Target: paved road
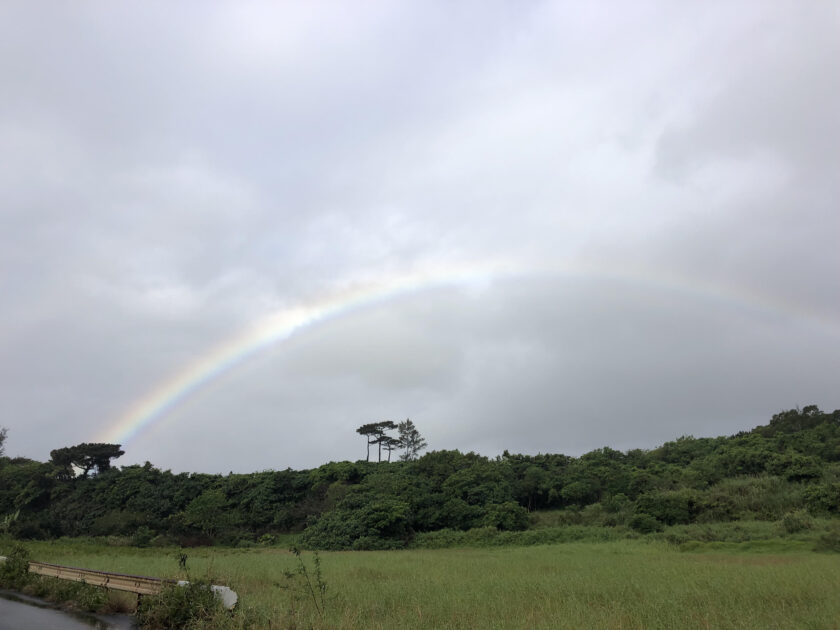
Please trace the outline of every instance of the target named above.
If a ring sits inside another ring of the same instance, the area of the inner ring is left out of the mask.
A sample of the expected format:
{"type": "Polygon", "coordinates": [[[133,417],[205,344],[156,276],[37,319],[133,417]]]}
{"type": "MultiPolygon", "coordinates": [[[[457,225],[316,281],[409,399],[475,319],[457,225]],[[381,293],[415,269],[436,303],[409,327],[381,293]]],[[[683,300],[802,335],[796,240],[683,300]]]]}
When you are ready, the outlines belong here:
{"type": "Polygon", "coordinates": [[[131,627],[129,619],[119,619],[124,623],[114,626],[90,616],[75,615],[21,601],[16,601],[17,596],[6,593],[0,592],[0,630],[89,630],[93,629],[102,630],[108,630],[119,627],[131,627]]]}

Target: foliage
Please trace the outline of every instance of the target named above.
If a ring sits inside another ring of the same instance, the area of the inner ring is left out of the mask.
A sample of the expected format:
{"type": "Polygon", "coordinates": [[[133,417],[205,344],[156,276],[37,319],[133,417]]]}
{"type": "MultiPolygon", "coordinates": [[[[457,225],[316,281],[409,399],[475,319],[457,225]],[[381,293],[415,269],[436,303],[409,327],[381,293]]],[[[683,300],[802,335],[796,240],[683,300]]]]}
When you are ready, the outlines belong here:
{"type": "Polygon", "coordinates": [[[196,581],[183,586],[175,585],[166,586],[159,595],[142,597],[137,608],[136,617],[140,628],[144,630],[171,630],[194,629],[210,627],[210,621],[223,613],[223,607],[206,582],[196,581]]]}
{"type": "Polygon", "coordinates": [[[805,501],[809,509],[816,513],[826,513],[833,514],[840,513],[840,482],[829,482],[811,486],[805,490],[805,501]]]}
{"type": "Polygon", "coordinates": [[[9,530],[11,526],[18,518],[20,514],[20,510],[19,509],[14,512],[6,515],[0,518],[0,534],[4,535],[8,534],[9,530]]]}
{"type": "Polygon", "coordinates": [[[447,530],[464,532],[489,528],[500,535],[524,529],[536,518],[537,526],[630,527],[632,532],[653,531],[659,528],[761,520],[792,536],[806,509],[813,520],[840,515],[840,410],[828,414],[810,406],[775,414],[769,425],[728,437],[702,438],[684,436],[649,451],[637,449],[624,453],[604,446],[574,458],[560,454],[520,455],[506,452],[496,459],[452,450],[418,453],[425,442],[410,421],[363,424],[358,430],[368,443],[386,451],[394,447],[389,431],[400,430],[401,445],[408,449],[411,434],[414,446],[395,462],[331,462],[309,471],[282,470],[224,476],[165,472],[150,464],[110,467],[111,458],[121,452],[118,445],[81,445],[55,450],[49,463],[0,456],[0,528],[19,540],[53,539],[64,536],[98,536],[137,546],[225,544],[247,546],[302,534],[301,545],[321,549],[377,549],[406,547],[433,531],[447,530]]]}
{"type": "Polygon", "coordinates": [[[300,542],[308,548],[319,549],[345,549],[352,548],[361,549],[401,547],[410,536],[409,523],[409,506],[405,502],[391,498],[384,498],[369,502],[361,501],[355,496],[347,499],[336,509],[324,514],[306,529],[300,542]]]}
{"type": "Polygon", "coordinates": [[[397,424],[392,421],[381,421],[379,422],[364,424],[355,431],[367,439],[367,456],[366,461],[369,461],[369,453],[370,445],[375,444],[379,446],[378,457],[378,461],[381,462],[381,449],[383,444],[387,444],[392,447],[397,445],[389,443],[391,438],[387,435],[387,431],[392,430],[397,428],[397,424]]]}
{"type": "Polygon", "coordinates": [[[694,521],[698,510],[698,496],[694,491],[683,489],[675,491],[656,491],[647,493],[639,497],[636,502],[636,512],[652,516],[657,520],[668,525],[683,524],[694,521]]]}
{"type": "Polygon", "coordinates": [[[521,506],[511,501],[508,501],[503,503],[490,505],[483,519],[484,524],[498,529],[504,531],[515,531],[527,529],[529,523],[527,511],[521,506]]]}
{"type": "Polygon", "coordinates": [[[788,534],[794,534],[813,528],[813,520],[805,510],[796,510],[785,515],[781,521],[781,526],[784,532],[788,534]]]}
{"type": "Polygon", "coordinates": [[[0,587],[16,589],[20,589],[28,583],[31,579],[29,572],[30,553],[23,546],[19,545],[15,545],[7,556],[5,562],[0,562],[0,587]]]}
{"type": "Polygon", "coordinates": [[[83,443],[79,445],[52,450],[50,454],[52,463],[60,469],[62,478],[72,478],[74,474],[74,468],[82,469],[82,477],[86,478],[91,470],[95,469],[99,474],[111,469],[111,460],[119,457],[124,454],[119,445],[102,443],[83,443]]]}
{"type": "Polygon", "coordinates": [[[304,602],[311,602],[318,616],[323,619],[326,609],[326,596],[327,586],[322,573],[320,556],[317,551],[313,554],[312,569],[309,569],[299,548],[293,547],[290,551],[295,556],[297,563],[294,569],[285,571],[284,575],[287,581],[286,589],[291,592],[289,617],[293,619],[297,616],[298,611],[304,602]]]}
{"type": "Polygon", "coordinates": [[[820,536],[816,545],[815,549],[819,551],[827,551],[840,553],[840,524],[834,522],[831,527],[825,533],[820,536]]]}
{"type": "Polygon", "coordinates": [[[399,436],[398,445],[405,450],[399,458],[403,461],[412,461],[417,459],[421,451],[426,449],[427,445],[426,440],[422,437],[412,421],[408,419],[398,424],[397,428],[399,436]]]}
{"type": "Polygon", "coordinates": [[[4,427],[0,427],[0,457],[4,456],[5,450],[5,442],[7,438],[8,430],[4,427]]]}
{"type": "Polygon", "coordinates": [[[631,528],[641,533],[645,534],[660,531],[663,529],[663,524],[657,518],[652,515],[641,512],[633,516],[628,523],[631,528]]]}

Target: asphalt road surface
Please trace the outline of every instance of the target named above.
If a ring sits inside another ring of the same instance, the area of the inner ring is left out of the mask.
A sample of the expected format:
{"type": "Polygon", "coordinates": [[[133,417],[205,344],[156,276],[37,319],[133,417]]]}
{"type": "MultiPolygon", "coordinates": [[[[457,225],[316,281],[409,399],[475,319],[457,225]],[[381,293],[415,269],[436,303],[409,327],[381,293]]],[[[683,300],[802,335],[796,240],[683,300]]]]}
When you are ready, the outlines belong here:
{"type": "Polygon", "coordinates": [[[7,592],[0,592],[0,630],[109,630],[131,627],[130,618],[115,619],[115,625],[92,616],[71,614],[50,608],[38,603],[38,600],[28,598],[7,592]]]}

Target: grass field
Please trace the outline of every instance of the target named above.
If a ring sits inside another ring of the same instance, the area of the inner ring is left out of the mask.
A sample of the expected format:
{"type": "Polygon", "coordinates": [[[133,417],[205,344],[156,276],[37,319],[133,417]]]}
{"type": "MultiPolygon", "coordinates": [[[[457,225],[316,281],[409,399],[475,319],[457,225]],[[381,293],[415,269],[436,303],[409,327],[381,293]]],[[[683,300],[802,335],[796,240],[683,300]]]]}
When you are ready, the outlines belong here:
{"type": "MultiPolygon", "coordinates": [[[[225,627],[366,629],[371,628],[743,628],[840,628],[840,556],[803,551],[800,546],[780,541],[746,549],[734,543],[723,550],[682,551],[662,541],[628,540],[613,542],[499,548],[321,553],[323,577],[327,586],[324,616],[320,616],[302,583],[283,576],[298,567],[295,556],[282,549],[189,549],[187,564],[192,576],[229,584],[240,594],[242,607],[225,627]]],[[[162,577],[180,577],[176,549],[134,549],[61,541],[27,544],[33,559],[67,565],[162,577]]],[[[311,573],[313,555],[307,552],[302,555],[311,573]]]]}

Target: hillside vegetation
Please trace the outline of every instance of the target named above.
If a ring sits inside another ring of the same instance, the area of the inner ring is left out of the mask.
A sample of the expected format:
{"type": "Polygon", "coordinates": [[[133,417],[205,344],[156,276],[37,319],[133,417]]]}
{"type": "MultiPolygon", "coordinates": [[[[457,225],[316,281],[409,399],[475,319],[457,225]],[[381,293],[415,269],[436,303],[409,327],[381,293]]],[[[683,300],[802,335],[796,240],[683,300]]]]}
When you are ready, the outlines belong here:
{"type": "MultiPolygon", "coordinates": [[[[739,521],[774,522],[790,535],[811,528],[815,520],[823,523],[840,513],[840,409],[828,414],[812,406],[777,413],[766,425],[728,437],[706,438],[683,437],[650,450],[619,451],[603,447],[576,458],[559,454],[519,455],[506,453],[496,459],[455,451],[433,451],[411,462],[333,462],[308,471],[285,470],[223,476],[165,472],[151,465],[110,467],[91,475],[67,475],[67,468],[22,458],[0,457],[0,530],[20,539],[50,539],[65,536],[105,536],[140,546],[273,543],[285,534],[297,533],[302,546],[315,549],[378,549],[466,544],[473,540],[501,544],[557,541],[580,528],[600,527],[601,539],[655,533],[667,527],[670,532],[739,521]]],[[[840,545],[837,531],[824,535],[826,546],[840,545]]]]}

